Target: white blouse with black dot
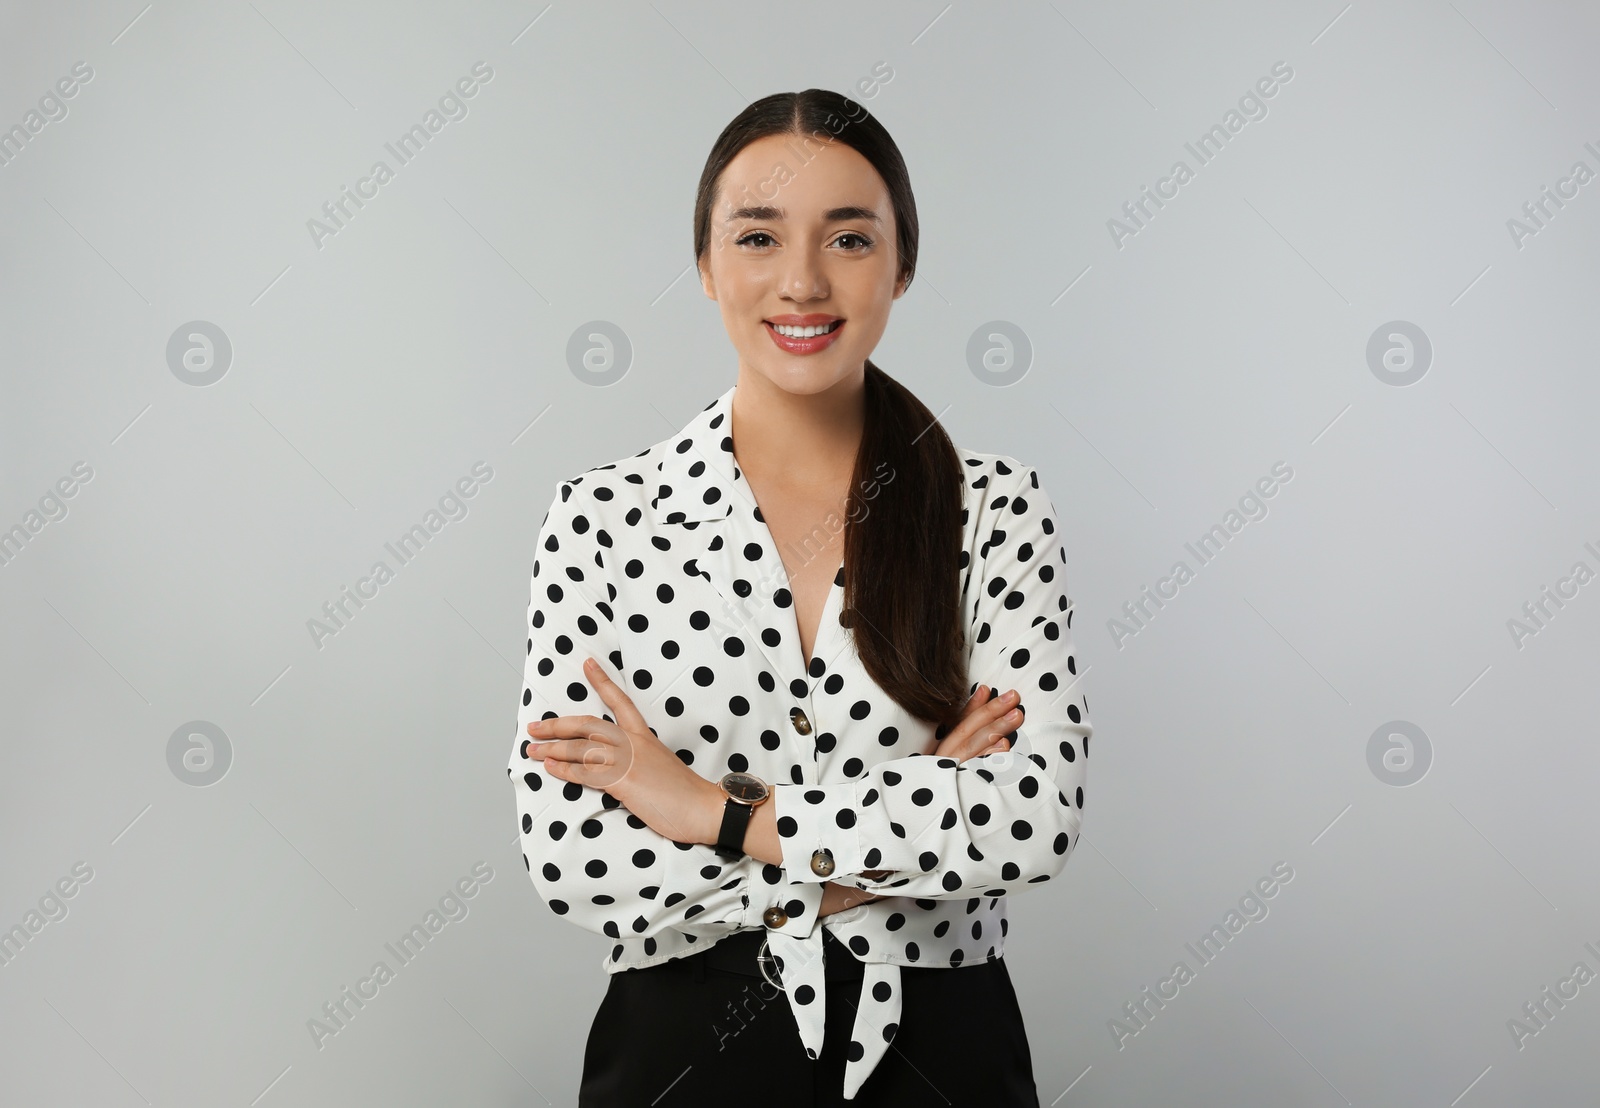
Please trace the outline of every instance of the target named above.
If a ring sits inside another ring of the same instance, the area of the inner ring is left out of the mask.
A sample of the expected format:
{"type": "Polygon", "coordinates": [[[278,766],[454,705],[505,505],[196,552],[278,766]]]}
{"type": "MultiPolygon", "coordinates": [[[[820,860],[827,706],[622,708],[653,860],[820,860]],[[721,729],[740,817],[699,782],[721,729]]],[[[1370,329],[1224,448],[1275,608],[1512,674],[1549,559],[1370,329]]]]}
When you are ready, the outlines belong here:
{"type": "MultiPolygon", "coordinates": [[[[908,714],[868,676],[841,621],[843,566],[835,576],[807,668],[782,560],[732,452],[731,405],[736,385],[704,409],[682,431],[640,453],[561,482],[540,531],[531,584],[524,686],[509,765],[532,884],[556,914],[615,941],[601,966],[612,973],[689,955],[738,930],[765,929],[802,1042],[815,1058],[824,1037],[823,927],[863,962],[865,975],[848,1053],[844,1095],[852,1098],[892,1041],[900,1020],[900,966],[943,969],[999,958],[1005,949],[1007,893],[1058,875],[1079,839],[1091,726],[1071,634],[1072,613],[1057,517],[1035,470],[1006,456],[958,449],[964,469],[962,592],[970,685],[1019,691],[1025,723],[1012,734],[1012,751],[958,762],[931,755],[935,726],[908,714]],[[722,859],[712,846],[667,840],[601,790],[551,778],[524,751],[529,721],[578,713],[612,718],[581,672],[585,656],[593,656],[630,697],[661,740],[698,773],[714,781],[730,770],[751,772],[770,783],[784,864],[722,859]],[[873,891],[882,899],[818,919],[825,880],[873,891]],[[832,858],[825,877],[812,869],[818,851],[832,858]],[[787,919],[775,928],[763,914],[776,905],[787,919]]],[[[894,475],[884,472],[875,495],[893,495],[894,475]]]]}

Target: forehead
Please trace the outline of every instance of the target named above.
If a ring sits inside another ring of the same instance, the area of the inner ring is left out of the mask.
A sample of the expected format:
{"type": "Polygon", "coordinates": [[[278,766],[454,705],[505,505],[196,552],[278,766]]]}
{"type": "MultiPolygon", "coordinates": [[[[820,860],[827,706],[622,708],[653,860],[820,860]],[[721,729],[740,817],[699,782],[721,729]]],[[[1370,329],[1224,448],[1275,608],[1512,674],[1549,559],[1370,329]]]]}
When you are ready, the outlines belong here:
{"type": "Polygon", "coordinates": [[[772,134],[749,144],[732,159],[720,175],[716,205],[717,219],[723,219],[734,209],[754,205],[769,205],[782,209],[791,222],[817,219],[823,210],[851,204],[878,210],[886,219],[890,208],[885,185],[871,163],[853,148],[825,134],[821,137],[772,134]]]}

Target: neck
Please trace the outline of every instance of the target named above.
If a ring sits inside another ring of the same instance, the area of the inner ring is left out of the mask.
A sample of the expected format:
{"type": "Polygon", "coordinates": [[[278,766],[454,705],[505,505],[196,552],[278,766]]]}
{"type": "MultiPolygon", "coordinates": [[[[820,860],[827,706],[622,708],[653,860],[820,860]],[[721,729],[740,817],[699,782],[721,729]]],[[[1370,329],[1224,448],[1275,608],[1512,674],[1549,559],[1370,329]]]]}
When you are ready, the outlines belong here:
{"type": "Polygon", "coordinates": [[[828,486],[849,480],[864,430],[865,412],[864,372],[839,382],[820,393],[800,394],[784,391],[762,375],[741,370],[730,409],[736,460],[741,469],[755,478],[800,487],[828,486]]]}

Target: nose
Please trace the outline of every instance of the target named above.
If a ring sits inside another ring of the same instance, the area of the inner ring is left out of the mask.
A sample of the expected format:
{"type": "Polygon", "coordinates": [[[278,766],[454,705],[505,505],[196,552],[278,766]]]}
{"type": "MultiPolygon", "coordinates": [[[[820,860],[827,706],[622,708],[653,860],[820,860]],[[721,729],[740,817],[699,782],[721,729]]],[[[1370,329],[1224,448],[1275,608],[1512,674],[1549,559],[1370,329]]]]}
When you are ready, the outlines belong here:
{"type": "Polygon", "coordinates": [[[782,294],[789,299],[799,302],[828,296],[828,286],[818,257],[813,251],[804,250],[788,254],[788,267],[781,284],[782,294]]]}

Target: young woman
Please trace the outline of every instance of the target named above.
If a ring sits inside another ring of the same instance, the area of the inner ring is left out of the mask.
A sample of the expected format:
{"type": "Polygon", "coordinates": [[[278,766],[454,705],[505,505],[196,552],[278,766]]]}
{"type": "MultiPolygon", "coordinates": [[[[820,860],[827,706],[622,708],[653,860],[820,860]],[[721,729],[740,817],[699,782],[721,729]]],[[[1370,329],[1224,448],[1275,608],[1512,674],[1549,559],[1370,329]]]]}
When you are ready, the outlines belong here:
{"type": "Polygon", "coordinates": [[[738,358],[737,381],[675,435],[637,454],[560,482],[537,541],[518,743],[510,758],[527,862],[536,889],[558,915],[610,938],[609,987],[586,1041],[581,1106],[709,1104],[1037,1105],[1029,1046],[1003,955],[1008,894],[1058,874],[1079,838],[1090,727],[1072,645],[1063,549],[1055,512],[1035,470],[1005,455],[956,448],[926,406],[868,359],[915,270],[919,224],[903,158],[880,122],[846,97],[816,89],[756,100],[720,134],[701,177],[694,218],[695,253],[705,294],[717,302],[738,358]]]}

